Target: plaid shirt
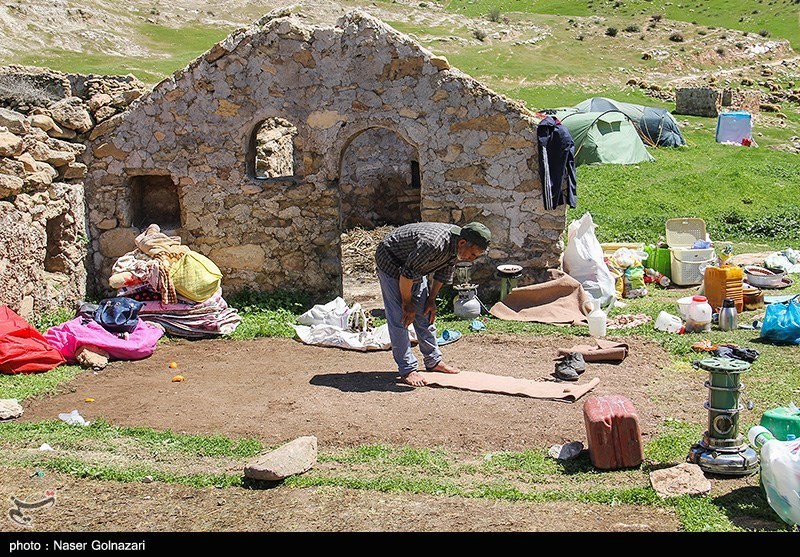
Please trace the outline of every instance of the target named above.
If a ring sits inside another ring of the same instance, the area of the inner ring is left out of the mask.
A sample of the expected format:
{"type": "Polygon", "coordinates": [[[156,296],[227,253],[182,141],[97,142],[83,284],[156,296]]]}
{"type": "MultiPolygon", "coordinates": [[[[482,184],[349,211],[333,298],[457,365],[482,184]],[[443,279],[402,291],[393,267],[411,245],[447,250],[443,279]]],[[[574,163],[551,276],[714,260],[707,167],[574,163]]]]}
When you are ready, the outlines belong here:
{"type": "Polygon", "coordinates": [[[452,283],[455,262],[457,261],[457,244],[460,237],[451,232],[453,224],[425,222],[408,224],[396,228],[380,242],[376,251],[376,263],[378,268],[388,275],[398,279],[402,275],[417,283],[425,276],[434,272],[433,279],[446,284],[452,283]]]}

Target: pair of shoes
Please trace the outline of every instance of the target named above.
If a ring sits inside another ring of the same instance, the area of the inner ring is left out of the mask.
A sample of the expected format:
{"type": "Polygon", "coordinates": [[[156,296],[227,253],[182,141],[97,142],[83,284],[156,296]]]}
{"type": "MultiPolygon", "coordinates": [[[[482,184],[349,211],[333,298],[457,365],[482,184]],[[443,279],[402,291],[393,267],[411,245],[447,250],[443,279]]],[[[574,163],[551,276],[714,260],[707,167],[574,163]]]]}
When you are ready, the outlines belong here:
{"type": "Polygon", "coordinates": [[[578,376],[586,370],[586,364],[582,354],[575,352],[571,352],[566,355],[560,360],[556,362],[554,374],[556,378],[567,381],[578,381],[578,376]]]}

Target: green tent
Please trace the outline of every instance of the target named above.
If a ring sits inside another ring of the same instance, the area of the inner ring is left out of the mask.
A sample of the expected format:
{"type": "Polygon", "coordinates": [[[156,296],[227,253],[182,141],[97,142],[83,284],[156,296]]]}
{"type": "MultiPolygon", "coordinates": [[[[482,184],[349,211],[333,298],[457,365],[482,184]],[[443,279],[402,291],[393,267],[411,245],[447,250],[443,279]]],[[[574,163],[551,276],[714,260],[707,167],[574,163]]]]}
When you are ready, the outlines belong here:
{"type": "Polygon", "coordinates": [[[569,131],[575,144],[575,165],[608,163],[615,164],[633,164],[655,160],[648,152],[630,119],[620,111],[612,110],[601,112],[579,112],[573,109],[557,110],[555,115],[569,131]]]}

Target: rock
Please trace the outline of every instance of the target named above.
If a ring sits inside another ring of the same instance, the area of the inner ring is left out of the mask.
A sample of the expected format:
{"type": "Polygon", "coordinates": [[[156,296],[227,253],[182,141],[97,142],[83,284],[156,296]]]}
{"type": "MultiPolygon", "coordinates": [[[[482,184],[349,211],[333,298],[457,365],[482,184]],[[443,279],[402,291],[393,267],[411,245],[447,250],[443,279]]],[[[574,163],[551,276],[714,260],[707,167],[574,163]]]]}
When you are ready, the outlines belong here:
{"type": "Polygon", "coordinates": [[[62,139],[74,139],[77,137],[77,133],[73,130],[67,128],[63,128],[56,126],[56,127],[48,131],[49,136],[52,137],[62,139]]]}
{"type": "Polygon", "coordinates": [[[19,177],[6,174],[0,174],[0,199],[16,195],[21,192],[24,186],[24,181],[19,177]]]}
{"type": "Polygon", "coordinates": [[[87,167],[85,164],[77,162],[71,162],[66,165],[59,168],[61,178],[66,179],[80,179],[84,178],[87,174],[87,167]]]}
{"type": "Polygon", "coordinates": [[[699,466],[695,464],[683,463],[673,467],[654,471],[650,473],[651,485],[661,498],[665,498],[683,495],[695,495],[708,494],[711,490],[711,482],[707,479],[699,466]]]}
{"type": "Polygon", "coordinates": [[[8,131],[0,131],[0,156],[16,156],[21,154],[24,149],[24,144],[22,138],[8,131]]]}
{"type": "Polygon", "coordinates": [[[79,348],[76,353],[76,359],[79,365],[84,368],[90,368],[95,370],[99,370],[103,369],[107,366],[109,358],[109,353],[102,349],[94,346],[84,345],[79,348]]]}
{"type": "Polygon", "coordinates": [[[4,420],[18,418],[23,414],[23,409],[16,399],[0,399],[0,419],[4,420]]]}
{"type": "Polygon", "coordinates": [[[30,125],[23,114],[6,108],[0,108],[0,126],[6,127],[10,132],[18,134],[24,134],[30,131],[30,125]]]}
{"type": "Polygon", "coordinates": [[[261,456],[247,464],[244,469],[245,477],[257,480],[270,481],[278,481],[290,476],[303,473],[311,469],[316,462],[317,456],[317,438],[313,436],[303,436],[282,446],[275,450],[261,456]]]}
{"type": "MultiPolygon", "coordinates": [[[[26,174],[26,165],[20,160],[12,158],[0,157],[0,174],[6,174],[24,178],[26,174]]],[[[29,171],[35,171],[35,164],[29,171]]]]}
{"type": "Polygon", "coordinates": [[[449,62],[445,57],[441,56],[432,56],[430,60],[431,64],[439,70],[441,71],[445,70],[449,70],[451,66],[449,62]]]}
{"type": "Polygon", "coordinates": [[[258,270],[262,268],[266,259],[266,254],[262,246],[251,244],[246,244],[244,245],[232,246],[224,248],[218,248],[211,251],[208,257],[219,266],[232,269],[243,269],[258,270]]]}
{"type": "Polygon", "coordinates": [[[57,128],[60,129],[53,119],[49,116],[42,114],[37,114],[29,117],[29,121],[31,126],[41,129],[46,132],[50,131],[57,128]]]}
{"type": "Polygon", "coordinates": [[[21,155],[15,158],[22,163],[26,172],[34,172],[37,170],[36,165],[36,160],[31,153],[26,152],[21,155]]]}
{"type": "Polygon", "coordinates": [[[103,106],[98,109],[95,113],[95,119],[99,122],[105,121],[113,116],[117,113],[116,109],[110,106],[103,106]]]}
{"type": "Polygon", "coordinates": [[[97,93],[90,98],[87,102],[87,106],[91,111],[96,112],[100,108],[107,105],[111,104],[113,98],[109,95],[104,93],[97,93]]]}
{"type": "Polygon", "coordinates": [[[151,483],[154,481],[154,477],[149,475],[142,477],[142,482],[145,483],[151,483]]]}
{"type": "Polygon", "coordinates": [[[51,151],[49,156],[46,160],[47,163],[52,165],[56,167],[61,167],[69,164],[75,161],[75,157],[74,153],[67,151],[51,151]]]}
{"type": "Polygon", "coordinates": [[[129,228],[116,228],[105,232],[99,236],[99,242],[100,252],[105,256],[111,258],[116,258],[121,256],[132,250],[136,247],[135,240],[139,233],[137,229],[129,228]]]}
{"type": "Polygon", "coordinates": [[[84,107],[83,102],[79,97],[68,97],[53,104],[50,108],[50,112],[53,119],[59,124],[78,133],[84,133],[88,131],[93,127],[94,123],[90,114],[84,107]]]}

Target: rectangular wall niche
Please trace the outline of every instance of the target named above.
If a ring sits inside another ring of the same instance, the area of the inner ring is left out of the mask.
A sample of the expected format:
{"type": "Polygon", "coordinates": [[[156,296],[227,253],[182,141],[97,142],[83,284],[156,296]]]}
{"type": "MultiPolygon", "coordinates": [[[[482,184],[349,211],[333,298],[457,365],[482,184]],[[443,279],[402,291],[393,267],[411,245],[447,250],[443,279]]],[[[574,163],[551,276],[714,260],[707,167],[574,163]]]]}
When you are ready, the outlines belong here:
{"type": "Polygon", "coordinates": [[[67,228],[66,215],[62,214],[47,220],[46,225],[47,242],[46,247],[46,254],[44,264],[45,271],[55,273],[67,273],[67,258],[64,252],[63,245],[67,240],[67,228]]]}
{"type": "Polygon", "coordinates": [[[144,175],[133,177],[130,182],[132,214],[132,225],[143,230],[151,224],[158,224],[162,230],[174,230],[181,227],[180,203],[176,186],[170,176],[160,175],[144,175]]]}

